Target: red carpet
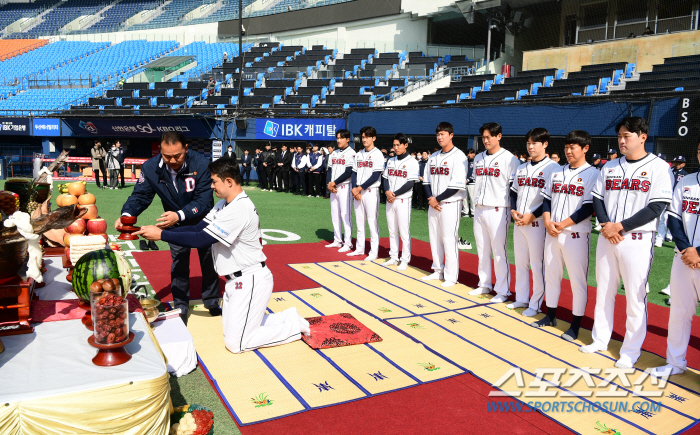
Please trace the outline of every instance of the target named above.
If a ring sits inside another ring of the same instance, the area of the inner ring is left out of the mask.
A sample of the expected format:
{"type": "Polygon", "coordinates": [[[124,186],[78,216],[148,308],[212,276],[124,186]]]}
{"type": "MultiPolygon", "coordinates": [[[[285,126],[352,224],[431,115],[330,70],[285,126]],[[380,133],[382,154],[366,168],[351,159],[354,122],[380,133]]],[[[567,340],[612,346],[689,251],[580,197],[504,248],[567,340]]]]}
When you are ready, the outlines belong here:
{"type": "MultiPolygon", "coordinates": [[[[491,386],[468,374],[392,393],[240,428],[244,435],[279,433],[302,435],[315,432],[340,434],[373,433],[391,434],[446,433],[464,434],[481,432],[522,433],[569,433],[567,429],[539,413],[486,413],[486,405],[491,386]]],[[[285,265],[292,263],[319,262],[347,260],[347,256],[323,247],[326,243],[265,245],[264,251],[268,259],[267,263],[275,278],[275,291],[281,291],[313,288],[318,285],[285,265]]],[[[168,251],[133,253],[159,297],[171,300],[169,281],[170,256],[168,251]]],[[[648,330],[643,349],[665,356],[669,309],[653,304],[648,304],[648,330]]],[[[460,282],[473,287],[478,283],[476,250],[460,253],[460,282]]],[[[432,263],[429,243],[413,239],[412,265],[428,271],[432,263]]],[[[694,321],[687,359],[690,367],[700,368],[700,323],[694,321]]],[[[625,297],[617,295],[613,339],[622,340],[625,328],[625,297]]],[[[568,281],[563,281],[557,316],[570,322],[572,297],[568,281]]],[[[196,255],[192,255],[192,300],[201,297],[201,274],[196,255]]],[[[582,327],[592,328],[596,289],[589,286],[589,301],[582,327]]],[[[388,257],[388,239],[381,239],[379,257],[388,257]]],[[[700,434],[700,424],[685,433],[700,434]]],[[[511,266],[511,292],[514,286],[514,266],[511,266]]]]}

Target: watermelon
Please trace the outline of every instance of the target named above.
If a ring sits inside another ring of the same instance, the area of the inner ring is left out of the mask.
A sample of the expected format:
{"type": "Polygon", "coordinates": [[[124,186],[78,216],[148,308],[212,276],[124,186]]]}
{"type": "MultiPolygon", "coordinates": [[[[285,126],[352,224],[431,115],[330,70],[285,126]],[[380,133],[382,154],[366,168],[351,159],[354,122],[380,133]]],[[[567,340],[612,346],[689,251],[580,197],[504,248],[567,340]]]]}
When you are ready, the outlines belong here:
{"type": "Polygon", "coordinates": [[[73,290],[81,301],[89,301],[89,289],[91,284],[99,279],[110,278],[120,278],[120,274],[116,256],[111,249],[103,249],[89,252],[81,256],[74,268],[73,272],[72,281],[73,290]]]}

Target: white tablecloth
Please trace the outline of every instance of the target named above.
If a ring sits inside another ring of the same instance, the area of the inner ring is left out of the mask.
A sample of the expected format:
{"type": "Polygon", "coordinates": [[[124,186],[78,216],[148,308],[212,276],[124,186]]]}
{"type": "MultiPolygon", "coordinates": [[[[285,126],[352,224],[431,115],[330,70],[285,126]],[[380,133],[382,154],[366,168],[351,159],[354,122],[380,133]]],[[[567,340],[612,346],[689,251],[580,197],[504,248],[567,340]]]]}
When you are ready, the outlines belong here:
{"type": "Polygon", "coordinates": [[[150,380],[163,376],[166,368],[161,356],[146,330],[148,326],[141,314],[131,313],[129,317],[131,331],[135,333],[135,339],[125,347],[132,355],[132,359],[124,364],[112,367],[100,367],[93,365],[92,360],[98,350],[86,342],[92,332],[86,329],[79,319],[35,324],[34,333],[2,337],[5,350],[0,356],[0,370],[2,381],[0,392],[0,402],[4,403],[29,400],[79,391],[95,389],[127,383],[150,380]]]}
{"type": "MultiPolygon", "coordinates": [[[[189,373],[197,367],[197,357],[193,339],[180,317],[161,321],[154,324],[154,333],[168,362],[167,368],[169,373],[179,377],[189,373]]],[[[62,257],[49,257],[44,259],[47,271],[44,275],[45,287],[35,290],[41,300],[56,300],[77,299],[70,283],[66,280],[67,272],[62,266],[62,257]]]]}
{"type": "Polygon", "coordinates": [[[167,358],[167,366],[168,372],[178,377],[185,375],[196,369],[197,363],[197,358],[193,338],[181,319],[177,317],[160,321],[154,323],[154,334],[158,340],[161,349],[167,358]]]}

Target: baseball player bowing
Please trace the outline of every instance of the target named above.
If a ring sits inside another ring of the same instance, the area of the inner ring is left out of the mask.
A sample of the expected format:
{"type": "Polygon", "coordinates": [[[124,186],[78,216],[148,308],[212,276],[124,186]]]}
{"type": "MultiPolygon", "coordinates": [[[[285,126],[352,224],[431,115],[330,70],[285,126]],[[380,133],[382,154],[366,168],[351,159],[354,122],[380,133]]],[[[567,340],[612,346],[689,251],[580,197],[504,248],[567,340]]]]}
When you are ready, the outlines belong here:
{"type": "Polygon", "coordinates": [[[418,161],[407,153],[408,137],[402,133],[394,135],[393,146],[396,156],[389,159],[383,174],[383,181],[387,199],[386,212],[390,242],[390,260],[383,264],[387,266],[398,264],[397,271],[406,270],[411,258],[411,248],[410,225],[412,194],[413,186],[420,178],[418,161]],[[399,263],[399,235],[403,248],[399,263]]]}
{"type": "Polygon", "coordinates": [[[615,297],[622,277],[625,287],[627,321],[625,337],[620,352],[620,358],[614,365],[619,368],[631,368],[639,358],[647,327],[646,285],[654,254],[654,241],[658,218],[671,200],[672,194],[670,169],[667,164],[656,156],[646,152],[644,147],[649,127],[642,117],[626,117],[616,127],[620,149],[624,157],[607,162],[601,171],[593,193],[595,213],[602,227],[597,246],[596,259],[597,296],[592,334],[593,343],[578,349],[585,353],[606,350],[613,330],[615,297]]]}
{"type": "Polygon", "coordinates": [[[162,230],[155,226],[146,226],[136,233],[150,240],[161,240],[191,248],[212,247],[215,268],[217,273],[227,279],[222,307],[224,342],[229,351],[236,353],[287,343],[300,339],[302,333],[309,334],[309,323],[298,314],[296,308],[292,307],[280,313],[270,314],[265,313],[274,285],[272,274],[266,266],[260,238],[259,219],[255,206],[242,190],[240,169],[233,159],[222,158],[208,164],[211,175],[211,185],[217,197],[222,198],[196,227],[183,227],[170,230],[162,230]]]}
{"type": "MultiPolygon", "coordinates": [[[[691,333],[692,321],[697,309],[700,291],[700,232],[698,228],[700,209],[700,171],[680,179],[675,187],[672,200],[667,213],[668,220],[667,225],[676,245],[676,250],[671,272],[670,294],[675,303],[671,305],[669,319],[666,357],[667,365],[655,368],[652,374],[659,376],[681,374],[687,369],[686,355],[691,333]]],[[[698,156],[700,159],[700,147],[698,147],[698,156]]]]}
{"type": "Polygon", "coordinates": [[[531,158],[529,162],[522,163],[517,169],[515,180],[511,187],[511,215],[515,223],[514,240],[516,271],[516,301],[506,307],[510,309],[529,307],[522,315],[532,317],[538,313],[544,296],[543,256],[544,252],[545,226],[542,217],[542,205],[544,198],[540,193],[550,177],[552,171],[561,167],[547,157],[545,153],[550,135],[545,128],[536,128],[529,131],[526,135],[526,143],[527,151],[531,158]],[[530,299],[530,270],[532,270],[532,296],[530,299]]]}
{"type": "Polygon", "coordinates": [[[506,251],[508,231],[510,223],[510,187],[520,162],[514,155],[500,146],[502,135],[502,127],[496,122],[482,125],[480,131],[486,150],[475,157],[474,162],[475,185],[474,189],[475,205],[474,232],[479,260],[478,267],[479,284],[477,288],[469,292],[470,295],[488,294],[494,289],[497,294],[491,301],[497,303],[505,302],[509,296],[510,270],[506,251]],[[496,275],[496,287],[492,283],[492,254],[496,275]]]}
{"type": "Polygon", "coordinates": [[[434,273],[421,279],[425,280],[444,279],[442,287],[451,287],[458,281],[459,265],[457,241],[461,215],[462,201],[466,195],[467,156],[453,145],[454,132],[452,124],[442,121],[436,128],[436,139],[442,150],[434,153],[429,157],[423,177],[424,186],[430,207],[428,211],[429,237],[433,262],[432,267],[434,273]]]}
{"type": "Polygon", "coordinates": [[[338,148],[331,153],[326,174],[327,185],[330,192],[331,212],[334,231],[334,242],[325,246],[328,248],[340,248],[338,252],[349,252],[352,248],[352,198],[350,185],[355,154],[353,147],[349,146],[351,138],[350,132],[345,129],[339,129],[336,133],[338,148]]]}
{"type": "Polygon", "coordinates": [[[370,228],[370,251],[366,261],[373,261],[377,259],[379,243],[378,213],[380,180],[384,167],[384,157],[382,152],[373,145],[376,140],[376,130],[370,126],[361,128],[361,138],[364,149],[355,154],[352,177],[352,193],[354,200],[354,207],[356,223],[357,239],[355,250],[346,255],[351,256],[360,256],[365,254],[365,221],[370,228]]]}
{"type": "Polygon", "coordinates": [[[547,235],[544,242],[545,288],[547,316],[531,324],[533,327],[556,326],[556,315],[561,288],[561,283],[565,265],[568,272],[573,295],[573,319],[570,327],[561,337],[571,342],[577,338],[582,317],[585,313],[588,297],[588,287],[587,283],[589,262],[591,223],[593,192],[599,173],[597,169],[586,162],[585,155],[591,144],[591,137],[586,131],[574,130],[565,137],[565,154],[568,164],[555,167],[541,192],[543,199],[543,217],[547,235]]]}

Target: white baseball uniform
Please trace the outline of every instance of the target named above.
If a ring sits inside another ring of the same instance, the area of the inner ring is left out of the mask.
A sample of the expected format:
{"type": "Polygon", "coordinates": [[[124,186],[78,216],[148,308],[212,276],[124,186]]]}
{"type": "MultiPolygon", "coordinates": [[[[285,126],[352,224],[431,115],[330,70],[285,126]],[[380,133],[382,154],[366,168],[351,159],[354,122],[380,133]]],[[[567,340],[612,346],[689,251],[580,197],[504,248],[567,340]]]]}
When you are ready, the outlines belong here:
{"type": "MultiPolygon", "coordinates": [[[[615,245],[600,236],[597,243],[596,261],[597,296],[592,335],[594,341],[592,348],[606,349],[613,330],[615,297],[622,277],[624,282],[627,307],[626,333],[620,352],[620,362],[630,366],[636,362],[640,355],[647,328],[646,293],[646,285],[654,254],[654,239],[658,219],[655,219],[628,232],[622,231],[623,241],[615,245]]],[[[611,223],[618,223],[629,218],[653,202],[670,203],[672,195],[670,171],[667,163],[651,153],[643,158],[631,163],[624,157],[607,162],[600,172],[593,195],[604,201],[606,211],[611,223]]]]}
{"type": "Polygon", "coordinates": [[[443,274],[445,282],[457,282],[459,270],[458,248],[457,244],[462,202],[466,195],[466,182],[467,156],[455,146],[449,152],[437,151],[430,156],[424,170],[423,184],[429,185],[433,197],[437,197],[448,189],[457,189],[456,193],[440,201],[441,211],[438,211],[431,207],[428,209],[429,227],[429,237],[433,262],[432,267],[435,272],[443,274]]]}
{"type": "Polygon", "coordinates": [[[478,287],[490,289],[494,289],[492,281],[492,264],[491,255],[493,255],[493,261],[496,272],[496,282],[495,291],[500,295],[510,295],[509,289],[510,283],[510,269],[506,251],[509,225],[511,217],[510,212],[510,187],[520,162],[514,155],[501,147],[495,154],[490,154],[486,151],[478,154],[474,160],[474,175],[475,179],[474,196],[475,204],[474,233],[479,261],[478,269],[479,281],[478,287]]]}
{"type": "MultiPolygon", "coordinates": [[[[667,350],[667,363],[682,370],[687,368],[686,354],[691,334],[692,321],[695,315],[698,304],[700,288],[700,268],[692,269],[683,263],[677,247],[671,271],[671,297],[674,302],[671,306],[668,327],[667,350]]],[[[670,206],[667,211],[669,219],[674,218],[678,219],[682,222],[685,235],[691,247],[700,247],[700,232],[698,226],[700,222],[700,173],[694,173],[686,176],[677,183],[670,206]]]]}
{"type": "MultiPolygon", "coordinates": [[[[590,219],[584,220],[566,228],[556,237],[546,234],[544,245],[545,283],[546,306],[552,308],[557,308],[561,289],[561,284],[565,265],[568,273],[573,297],[572,312],[574,316],[584,316],[588,298],[588,278],[590,247],[590,234],[592,227],[590,219]]],[[[540,194],[551,201],[550,221],[561,222],[570,217],[585,204],[593,204],[593,190],[598,179],[599,172],[591,164],[586,163],[578,168],[571,168],[568,164],[554,169],[540,194]]]]}
{"type": "MultiPolygon", "coordinates": [[[[351,203],[352,199],[350,183],[351,183],[351,177],[348,178],[342,182],[337,184],[337,192],[330,195],[332,219],[334,231],[334,242],[341,244],[348,248],[352,248],[352,208],[351,203]]],[[[328,160],[328,166],[327,171],[331,172],[331,181],[334,181],[344,173],[348,167],[353,168],[355,152],[351,145],[343,149],[338,148],[333,151],[328,160]]]]}
{"type": "MultiPolygon", "coordinates": [[[[536,218],[529,226],[516,226],[514,230],[514,247],[516,270],[516,301],[527,304],[537,312],[540,308],[544,294],[543,258],[544,254],[544,242],[546,233],[540,212],[540,217],[536,218]],[[530,268],[532,272],[532,296],[530,299],[530,268]]],[[[521,164],[517,169],[515,179],[510,189],[517,193],[516,210],[523,214],[531,214],[542,207],[543,197],[540,193],[553,171],[560,168],[558,164],[547,157],[536,163],[528,162],[521,164]]]]}
{"type": "MultiPolygon", "coordinates": [[[[369,256],[374,258],[378,257],[379,237],[378,217],[379,195],[379,186],[381,182],[381,175],[378,180],[374,182],[366,189],[361,190],[361,200],[354,200],[354,205],[357,233],[357,241],[355,249],[355,253],[365,254],[365,221],[370,228],[370,251],[369,256]]],[[[382,152],[378,148],[374,147],[368,153],[364,148],[355,155],[353,170],[356,174],[357,186],[360,186],[368,180],[374,172],[382,173],[384,168],[384,157],[382,152]]]]}
{"type": "Polygon", "coordinates": [[[209,225],[203,230],[218,241],[212,247],[212,254],[215,268],[218,274],[227,277],[222,309],[223,332],[225,345],[230,352],[237,353],[287,343],[301,338],[301,322],[306,321],[298,315],[295,308],[291,308],[281,313],[264,314],[274,286],[272,274],[264,264],[266,258],[262,251],[259,218],[255,206],[246,194],[241,192],[228,205],[225,200],[220,200],[203,220],[209,225]]]}
{"type": "MultiPolygon", "coordinates": [[[[395,261],[399,261],[399,235],[403,246],[401,262],[409,263],[411,258],[411,248],[410,225],[412,196],[413,188],[397,196],[393,203],[386,202],[386,213],[390,242],[390,258],[395,261]]],[[[389,159],[383,174],[389,185],[388,191],[396,192],[409,181],[418,182],[420,178],[418,161],[405,153],[402,159],[395,157],[389,159]]]]}

